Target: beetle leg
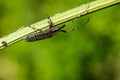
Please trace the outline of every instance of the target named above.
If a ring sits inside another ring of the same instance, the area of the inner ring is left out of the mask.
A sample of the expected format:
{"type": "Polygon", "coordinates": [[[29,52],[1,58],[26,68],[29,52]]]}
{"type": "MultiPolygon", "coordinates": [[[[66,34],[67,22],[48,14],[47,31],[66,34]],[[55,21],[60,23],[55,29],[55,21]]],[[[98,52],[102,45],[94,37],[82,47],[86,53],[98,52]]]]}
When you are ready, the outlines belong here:
{"type": "Polygon", "coordinates": [[[53,25],[52,21],[50,17],[48,17],[49,28],[52,28],[53,26],[53,25]]]}
{"type": "Polygon", "coordinates": [[[40,29],[34,28],[34,27],[30,25],[28,26],[36,31],[38,31],[42,32],[42,30],[40,29]]]}

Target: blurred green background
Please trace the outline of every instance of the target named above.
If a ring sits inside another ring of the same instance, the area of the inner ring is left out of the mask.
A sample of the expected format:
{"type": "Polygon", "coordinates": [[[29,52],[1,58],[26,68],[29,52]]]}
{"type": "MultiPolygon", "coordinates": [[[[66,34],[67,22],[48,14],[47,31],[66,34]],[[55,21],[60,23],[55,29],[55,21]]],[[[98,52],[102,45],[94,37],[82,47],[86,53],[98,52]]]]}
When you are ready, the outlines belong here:
{"type": "MultiPolygon", "coordinates": [[[[0,50],[0,80],[120,80],[120,21],[120,5],[116,5],[96,12],[80,18],[74,22],[69,23],[64,29],[69,29],[74,28],[81,25],[83,23],[89,18],[90,18],[90,20],[88,24],[80,30],[75,31],[67,33],[60,33],[49,39],[39,41],[30,43],[29,42],[21,41],[13,45],[2,50],[0,50]]],[[[48,16],[46,15],[52,16],[58,13],[60,13],[72,8],[76,7],[82,4],[92,1],[93,0],[38,0],[0,0],[0,37],[6,35],[15,31],[22,26],[30,25],[31,24],[46,18],[48,16]]]]}

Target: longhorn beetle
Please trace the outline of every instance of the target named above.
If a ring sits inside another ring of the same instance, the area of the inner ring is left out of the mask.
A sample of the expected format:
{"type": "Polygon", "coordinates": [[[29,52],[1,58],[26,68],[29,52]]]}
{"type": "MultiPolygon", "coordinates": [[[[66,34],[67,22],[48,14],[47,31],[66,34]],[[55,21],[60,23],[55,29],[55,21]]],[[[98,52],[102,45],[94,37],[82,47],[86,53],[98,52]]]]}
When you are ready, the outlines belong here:
{"type": "MultiPolygon", "coordinates": [[[[48,17],[48,22],[50,25],[49,24],[49,29],[48,29],[44,31],[40,30],[40,32],[38,32],[31,34],[24,38],[25,41],[30,42],[41,40],[45,39],[50,38],[54,35],[59,32],[64,32],[65,33],[71,31],[73,31],[80,28],[86,24],[87,22],[88,24],[89,18],[88,19],[85,23],[81,25],[81,26],[71,30],[66,30],[68,31],[64,30],[61,29],[65,27],[65,25],[64,25],[60,27],[57,26],[53,27],[53,25],[52,21],[50,17],[48,17]]],[[[30,27],[31,27],[31,26],[30,25],[30,27]]]]}
{"type": "Polygon", "coordinates": [[[27,36],[27,37],[24,38],[25,41],[30,42],[36,41],[49,38],[53,36],[55,34],[61,31],[62,32],[66,32],[65,30],[61,30],[61,29],[66,26],[64,25],[60,27],[57,26],[53,27],[53,24],[51,19],[50,18],[49,16],[48,18],[48,22],[50,25],[49,24],[49,29],[48,29],[44,31],[40,30],[40,32],[37,32],[27,36]]]}

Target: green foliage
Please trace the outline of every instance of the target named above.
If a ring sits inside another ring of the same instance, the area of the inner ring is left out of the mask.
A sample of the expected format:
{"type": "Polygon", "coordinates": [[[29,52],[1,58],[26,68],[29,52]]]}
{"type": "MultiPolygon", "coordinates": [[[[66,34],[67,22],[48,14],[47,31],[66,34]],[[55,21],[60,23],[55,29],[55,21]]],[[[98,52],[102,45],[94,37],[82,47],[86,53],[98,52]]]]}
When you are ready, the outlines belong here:
{"type": "MultiPolygon", "coordinates": [[[[80,30],[75,31],[64,34],[65,33],[60,33],[49,39],[39,41],[30,43],[22,41],[18,43],[0,51],[0,80],[119,80],[119,66],[120,66],[119,62],[120,44],[120,35],[119,37],[120,31],[120,22],[119,24],[120,19],[119,17],[120,11],[119,9],[120,5],[117,5],[88,15],[79,19],[74,22],[72,22],[67,25],[65,29],[69,28],[67,26],[70,26],[69,29],[73,28],[79,26],[86,21],[88,17],[90,18],[90,22],[84,27],[80,30]]],[[[28,25],[37,21],[43,19],[47,17],[47,15],[51,16],[57,13],[59,13],[85,3],[89,1],[85,0],[69,0],[71,1],[65,0],[11,0],[0,0],[0,37],[1,37],[10,33],[14,31],[20,27],[24,25],[28,25]]]]}

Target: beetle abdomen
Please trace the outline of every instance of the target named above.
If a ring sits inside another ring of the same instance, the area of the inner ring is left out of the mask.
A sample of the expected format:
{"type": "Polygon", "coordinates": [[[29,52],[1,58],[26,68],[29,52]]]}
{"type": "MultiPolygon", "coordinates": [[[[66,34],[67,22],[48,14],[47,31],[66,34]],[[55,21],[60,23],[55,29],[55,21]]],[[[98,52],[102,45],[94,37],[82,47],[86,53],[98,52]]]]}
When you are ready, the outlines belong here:
{"type": "Polygon", "coordinates": [[[36,41],[48,38],[52,37],[51,31],[43,31],[45,32],[40,32],[34,33],[30,35],[29,35],[23,39],[26,40],[24,41],[31,42],[36,41]]]}

